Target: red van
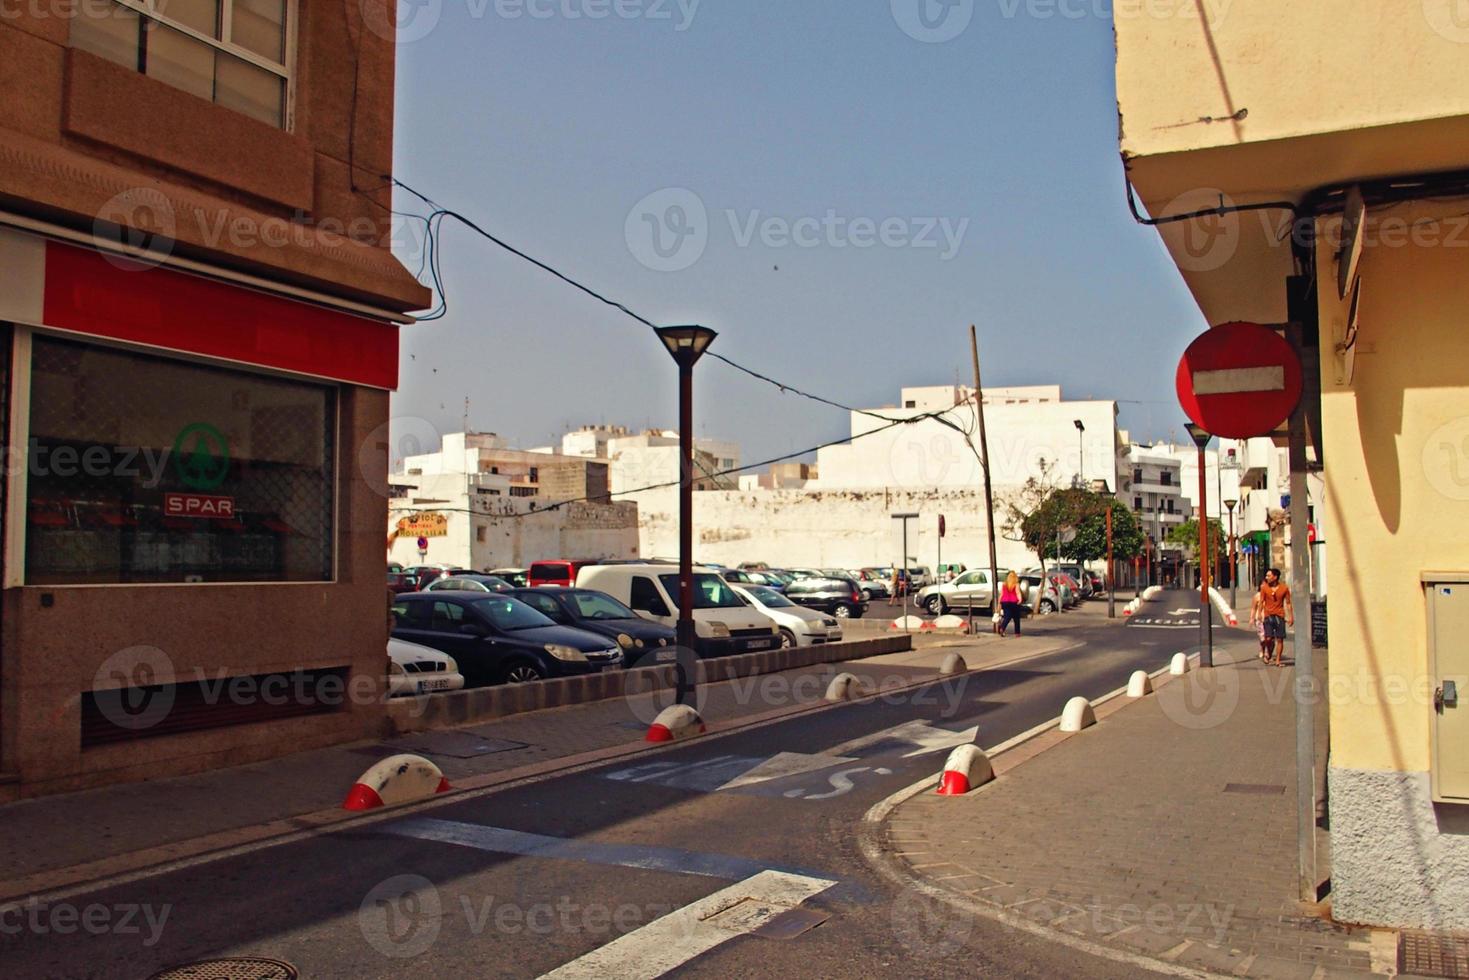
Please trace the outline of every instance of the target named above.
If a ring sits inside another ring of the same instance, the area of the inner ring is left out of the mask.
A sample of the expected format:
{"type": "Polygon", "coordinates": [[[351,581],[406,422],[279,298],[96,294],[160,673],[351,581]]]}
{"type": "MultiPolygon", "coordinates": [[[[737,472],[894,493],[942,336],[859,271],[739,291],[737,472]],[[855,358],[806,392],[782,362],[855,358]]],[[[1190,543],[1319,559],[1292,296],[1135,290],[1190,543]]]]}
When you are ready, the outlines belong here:
{"type": "Polygon", "coordinates": [[[531,563],[528,574],[528,587],[553,586],[574,587],[579,570],[583,567],[597,562],[590,560],[547,560],[531,563]]]}

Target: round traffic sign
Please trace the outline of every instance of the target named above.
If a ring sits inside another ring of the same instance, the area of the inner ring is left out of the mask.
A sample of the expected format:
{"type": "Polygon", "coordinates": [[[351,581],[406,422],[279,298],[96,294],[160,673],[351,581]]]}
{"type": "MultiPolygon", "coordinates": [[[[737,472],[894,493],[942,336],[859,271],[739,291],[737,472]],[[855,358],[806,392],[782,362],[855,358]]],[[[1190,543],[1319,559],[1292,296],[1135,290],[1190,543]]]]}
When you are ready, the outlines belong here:
{"type": "Polygon", "coordinates": [[[1235,322],[1214,327],[1197,338],[1184,353],[1177,370],[1176,385],[1179,402],[1188,417],[1213,435],[1241,439],[1268,435],[1289,417],[1303,393],[1303,372],[1299,357],[1289,343],[1275,331],[1257,323],[1235,322]]]}
{"type": "Polygon", "coordinates": [[[429,545],[428,538],[421,536],[417,538],[417,550],[422,551],[426,551],[429,545]]]}

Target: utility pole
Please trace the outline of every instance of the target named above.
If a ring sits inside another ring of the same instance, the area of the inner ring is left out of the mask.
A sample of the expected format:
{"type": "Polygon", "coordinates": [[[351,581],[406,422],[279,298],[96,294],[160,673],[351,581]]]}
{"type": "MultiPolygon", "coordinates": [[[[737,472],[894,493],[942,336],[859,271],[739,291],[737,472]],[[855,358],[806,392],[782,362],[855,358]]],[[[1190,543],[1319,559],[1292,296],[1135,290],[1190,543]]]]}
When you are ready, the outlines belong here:
{"type": "Polygon", "coordinates": [[[1198,449],[1199,483],[1199,503],[1198,514],[1199,536],[1199,567],[1200,575],[1199,590],[1200,612],[1200,667],[1213,668],[1212,625],[1212,603],[1210,595],[1210,566],[1207,486],[1206,447],[1212,436],[1199,425],[1189,422],[1187,428],[1198,449]]]}
{"type": "Polygon", "coordinates": [[[1108,499],[1106,518],[1107,553],[1107,571],[1106,582],[1108,593],[1108,619],[1115,619],[1115,584],[1114,580],[1115,570],[1113,546],[1113,514],[1112,501],[1108,499]]]}
{"type": "Polygon", "coordinates": [[[997,611],[998,584],[997,547],[995,530],[992,481],[987,444],[987,434],[984,417],[983,398],[977,344],[977,332],[975,326],[971,325],[971,350],[975,389],[974,394],[976,416],[980,442],[980,459],[984,486],[990,571],[991,599],[991,614],[997,611]]]}
{"type": "MultiPolygon", "coordinates": [[[[1318,901],[1315,840],[1316,776],[1314,741],[1315,682],[1310,631],[1310,563],[1308,530],[1307,469],[1305,405],[1304,397],[1290,416],[1288,443],[1291,538],[1291,591],[1293,604],[1307,596],[1306,621],[1295,626],[1293,642],[1296,730],[1296,780],[1299,898],[1307,903],[1318,901]]],[[[1289,323],[1286,329],[1287,338],[1304,360],[1303,327],[1298,323],[1289,323]]]]}
{"type": "Polygon", "coordinates": [[[908,551],[908,522],[920,519],[920,514],[916,513],[891,514],[892,519],[902,521],[902,531],[903,543],[901,565],[902,574],[898,580],[898,587],[903,593],[903,615],[905,632],[911,631],[908,621],[908,602],[911,591],[911,583],[909,577],[910,571],[908,551]]]}

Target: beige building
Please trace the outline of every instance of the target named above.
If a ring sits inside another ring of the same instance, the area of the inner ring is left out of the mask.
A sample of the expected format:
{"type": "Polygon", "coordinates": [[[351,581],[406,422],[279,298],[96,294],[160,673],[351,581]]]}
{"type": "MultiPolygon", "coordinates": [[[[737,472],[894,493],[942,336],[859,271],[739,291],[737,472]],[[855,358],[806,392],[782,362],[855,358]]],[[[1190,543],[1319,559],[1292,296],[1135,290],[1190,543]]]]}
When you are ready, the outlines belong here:
{"type": "MultiPolygon", "coordinates": [[[[1449,0],[1378,0],[1369,6],[1241,0],[1201,17],[1152,17],[1142,0],[1119,0],[1115,19],[1121,147],[1128,180],[1203,313],[1199,328],[1234,321],[1298,325],[1305,353],[1312,441],[1324,482],[1323,515],[1333,534],[1324,559],[1336,592],[1329,606],[1331,912],[1340,920],[1385,925],[1469,929],[1469,648],[1461,641],[1469,620],[1469,336],[1463,325],[1469,295],[1469,27],[1449,0]]],[[[1181,343],[1194,329],[1180,324],[1181,343]]]]}

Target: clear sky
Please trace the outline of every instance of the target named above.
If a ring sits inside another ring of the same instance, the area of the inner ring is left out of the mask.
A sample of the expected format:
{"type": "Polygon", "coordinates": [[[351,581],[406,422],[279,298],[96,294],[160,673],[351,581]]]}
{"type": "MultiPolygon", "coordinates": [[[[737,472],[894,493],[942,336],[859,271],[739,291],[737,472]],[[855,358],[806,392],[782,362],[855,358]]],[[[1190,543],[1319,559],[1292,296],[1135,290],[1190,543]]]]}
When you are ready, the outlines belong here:
{"type": "MultiPolygon", "coordinates": [[[[1060,383],[1066,396],[1120,399],[1122,426],[1145,438],[1182,430],[1171,378],[1184,346],[1206,326],[1154,233],[1128,215],[1118,152],[1110,3],[1095,0],[956,0],[945,22],[941,0],[927,0],[930,26],[915,17],[920,0],[402,0],[415,4],[398,49],[396,175],[511,242],[660,323],[700,322],[720,331],[714,349],[748,366],[851,405],[893,405],[901,386],[969,380],[968,324],[978,325],[986,385],[1060,383]]],[[[668,427],[676,424],[675,367],[649,330],[451,223],[441,238],[448,316],[404,330],[402,385],[392,404],[399,431],[457,431],[469,396],[471,425],[530,448],[582,422],[668,427]]],[[[697,369],[698,434],[740,441],[747,463],[846,435],[846,413],[783,394],[708,358],[697,369]]],[[[398,208],[418,204],[399,191],[398,208]]]]}

